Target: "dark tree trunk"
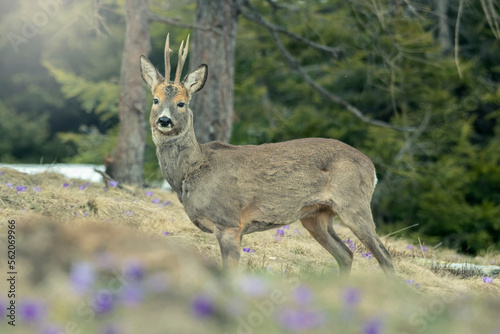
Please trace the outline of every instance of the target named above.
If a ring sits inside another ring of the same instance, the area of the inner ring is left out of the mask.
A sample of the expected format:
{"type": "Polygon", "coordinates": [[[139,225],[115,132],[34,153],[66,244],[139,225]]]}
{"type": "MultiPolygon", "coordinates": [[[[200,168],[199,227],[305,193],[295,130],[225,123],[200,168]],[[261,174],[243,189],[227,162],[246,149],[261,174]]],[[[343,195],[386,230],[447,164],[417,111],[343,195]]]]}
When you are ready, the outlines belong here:
{"type": "Polygon", "coordinates": [[[201,143],[217,140],[228,142],[231,136],[233,112],[234,57],[235,51],[238,8],[237,7],[237,0],[197,0],[196,19],[197,25],[212,27],[213,30],[194,30],[190,55],[190,72],[203,63],[208,64],[208,78],[205,86],[201,91],[194,95],[190,103],[190,107],[194,115],[194,127],[197,139],[201,143]]]}
{"type": "Polygon", "coordinates": [[[125,8],[126,14],[126,29],[123,56],[121,65],[120,84],[121,92],[119,106],[120,129],[112,163],[111,174],[114,179],[127,184],[143,185],[143,167],[146,135],[145,108],[146,93],[142,85],[142,80],[139,67],[139,59],[141,55],[147,55],[151,50],[148,16],[148,3],[144,0],[126,0],[125,8]]]}

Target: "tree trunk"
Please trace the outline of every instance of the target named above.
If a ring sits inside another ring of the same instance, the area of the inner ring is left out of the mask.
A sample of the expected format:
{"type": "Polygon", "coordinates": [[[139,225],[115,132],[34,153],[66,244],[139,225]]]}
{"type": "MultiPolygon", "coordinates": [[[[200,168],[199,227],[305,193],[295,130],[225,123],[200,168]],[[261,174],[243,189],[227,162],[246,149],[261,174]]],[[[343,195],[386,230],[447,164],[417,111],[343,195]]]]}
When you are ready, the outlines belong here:
{"type": "Polygon", "coordinates": [[[446,53],[452,49],[451,37],[450,28],[448,22],[448,13],[449,0],[436,0],[437,4],[437,11],[439,22],[439,29],[438,38],[439,42],[442,52],[446,53]]]}
{"type": "Polygon", "coordinates": [[[139,185],[143,185],[143,167],[146,135],[145,108],[146,93],[142,86],[142,81],[139,64],[140,55],[147,55],[151,50],[148,16],[148,3],[144,0],[126,0],[125,8],[126,14],[126,29],[123,56],[121,65],[120,84],[121,91],[119,105],[120,130],[114,154],[111,172],[114,179],[123,183],[139,185]]]}
{"type": "Polygon", "coordinates": [[[217,140],[228,142],[231,136],[233,112],[234,59],[238,9],[236,0],[197,0],[196,17],[197,26],[210,26],[214,30],[204,30],[194,29],[190,59],[190,72],[203,63],[208,64],[208,79],[206,85],[201,91],[194,95],[190,103],[190,107],[194,115],[194,127],[197,139],[201,143],[217,140]]]}

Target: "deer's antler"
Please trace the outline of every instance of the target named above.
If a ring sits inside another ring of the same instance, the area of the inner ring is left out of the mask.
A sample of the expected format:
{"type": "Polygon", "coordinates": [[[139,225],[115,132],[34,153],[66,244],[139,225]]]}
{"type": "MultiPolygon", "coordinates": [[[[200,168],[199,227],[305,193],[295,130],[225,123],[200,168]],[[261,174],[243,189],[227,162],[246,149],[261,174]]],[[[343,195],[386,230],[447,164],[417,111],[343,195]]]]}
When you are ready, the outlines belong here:
{"type": "Polygon", "coordinates": [[[185,61],[187,57],[189,42],[189,36],[190,38],[189,34],[186,41],[186,45],[183,51],[183,45],[184,41],[181,42],[181,45],[179,51],[178,59],[178,63],[174,84],[180,84],[180,79],[182,71],[185,61]]]}
{"type": "Polygon", "coordinates": [[[169,34],[167,34],[165,48],[164,54],[165,62],[165,78],[167,81],[167,83],[170,79],[170,73],[171,69],[170,62],[170,52],[172,52],[172,51],[169,47],[169,34]]]}

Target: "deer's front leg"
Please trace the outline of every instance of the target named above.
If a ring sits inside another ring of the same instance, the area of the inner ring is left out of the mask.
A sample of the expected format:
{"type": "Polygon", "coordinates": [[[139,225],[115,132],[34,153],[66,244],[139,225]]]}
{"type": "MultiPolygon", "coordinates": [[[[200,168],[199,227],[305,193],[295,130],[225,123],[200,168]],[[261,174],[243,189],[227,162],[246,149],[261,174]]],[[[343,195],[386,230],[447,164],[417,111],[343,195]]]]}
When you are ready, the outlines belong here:
{"type": "Polygon", "coordinates": [[[221,252],[223,268],[225,269],[229,267],[232,268],[237,269],[238,267],[240,255],[241,235],[239,227],[237,228],[230,228],[216,227],[215,232],[217,239],[219,243],[221,252]]]}

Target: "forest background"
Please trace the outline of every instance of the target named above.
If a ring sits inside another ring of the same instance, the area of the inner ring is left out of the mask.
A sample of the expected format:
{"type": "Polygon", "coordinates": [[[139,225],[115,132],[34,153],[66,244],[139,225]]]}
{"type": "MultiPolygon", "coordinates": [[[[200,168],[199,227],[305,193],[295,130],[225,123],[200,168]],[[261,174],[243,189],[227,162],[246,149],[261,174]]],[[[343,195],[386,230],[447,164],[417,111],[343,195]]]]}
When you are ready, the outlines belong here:
{"type": "MultiPolygon", "coordinates": [[[[500,249],[500,24],[500,3],[490,0],[462,0],[284,1],[262,0],[238,1],[167,1],[149,0],[150,13],[169,16],[170,20],[150,20],[151,50],[149,57],[162,73],[164,40],[169,31],[174,56],[181,41],[198,28],[198,40],[204,36],[196,9],[203,3],[233,2],[238,7],[234,59],[234,114],[230,114],[230,142],[234,144],[257,144],[309,137],[335,138],[350,144],[368,155],[376,165],[379,182],[372,203],[376,223],[385,233],[412,226],[408,232],[417,235],[428,245],[441,245],[471,254],[500,249]]],[[[126,5],[135,0],[44,0],[40,1],[19,0],[0,2],[0,163],[50,163],[65,162],[102,164],[107,155],[113,155],[119,134],[120,73],[126,33],[126,5]]],[[[151,99],[149,92],[144,108],[144,130],[147,136],[144,154],[144,183],[151,184],[162,179],[147,125],[151,99]]],[[[198,110],[192,107],[196,119],[198,110]]]]}

